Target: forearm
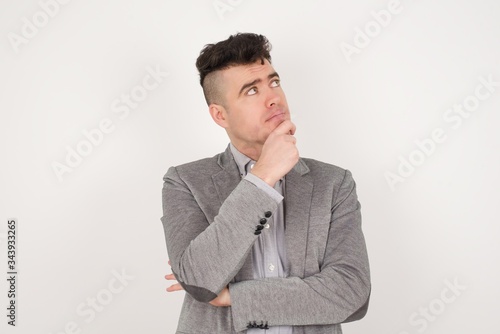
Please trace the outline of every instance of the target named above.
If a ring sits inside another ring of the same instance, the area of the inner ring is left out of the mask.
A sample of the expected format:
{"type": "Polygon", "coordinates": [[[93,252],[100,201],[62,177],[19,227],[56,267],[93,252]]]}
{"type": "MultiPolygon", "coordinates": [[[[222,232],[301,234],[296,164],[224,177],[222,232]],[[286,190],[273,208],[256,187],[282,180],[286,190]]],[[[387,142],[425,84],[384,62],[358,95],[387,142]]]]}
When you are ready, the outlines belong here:
{"type": "Polygon", "coordinates": [[[293,277],[283,278],[271,278],[245,281],[229,284],[231,299],[233,320],[237,331],[242,329],[252,320],[266,321],[271,326],[290,325],[294,326],[332,324],[361,319],[366,314],[371,288],[368,267],[363,272],[353,271],[348,268],[328,268],[320,273],[306,278],[293,277]]]}
{"type": "Polygon", "coordinates": [[[366,312],[370,293],[370,286],[361,281],[345,281],[335,285],[336,290],[324,291],[324,285],[331,284],[334,278],[343,279],[340,275],[335,275],[330,279],[319,275],[303,279],[296,277],[252,280],[229,284],[229,290],[231,297],[233,319],[236,331],[241,330],[253,319],[262,320],[270,326],[276,326],[289,325],[294,326],[334,324],[361,319],[366,312]]]}
{"type": "Polygon", "coordinates": [[[164,226],[168,252],[174,274],[185,290],[198,300],[205,302],[212,300],[227,285],[240,269],[244,263],[257,236],[253,232],[266,211],[274,212],[277,207],[276,200],[267,195],[250,182],[243,180],[225,200],[213,222],[209,224],[206,217],[194,197],[172,168],[167,175],[163,191],[164,214],[162,221],[164,226]]]}

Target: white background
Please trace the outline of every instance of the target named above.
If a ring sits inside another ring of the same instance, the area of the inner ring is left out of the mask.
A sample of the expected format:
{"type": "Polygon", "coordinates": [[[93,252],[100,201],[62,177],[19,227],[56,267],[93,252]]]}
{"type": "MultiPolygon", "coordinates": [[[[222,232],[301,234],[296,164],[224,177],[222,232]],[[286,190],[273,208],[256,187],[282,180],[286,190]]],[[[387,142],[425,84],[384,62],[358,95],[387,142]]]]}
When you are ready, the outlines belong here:
{"type": "Polygon", "coordinates": [[[218,14],[213,1],[118,1],[74,0],[60,7],[45,23],[38,1],[0,1],[0,179],[0,255],[5,275],[7,218],[18,218],[18,292],[17,327],[6,326],[7,282],[1,279],[1,333],[174,333],[184,293],[166,294],[164,275],[170,272],[160,217],[162,178],[168,167],[217,154],[226,148],[228,137],[209,117],[194,64],[201,48],[237,32],[254,32],[266,35],[273,45],[273,65],[280,74],[296,127],[300,154],[350,169],[357,183],[372,273],[373,287],[369,311],[364,320],[344,326],[344,333],[412,334],[417,333],[492,333],[497,331],[500,306],[500,225],[498,220],[500,85],[460,124],[444,120],[447,110],[471,97],[482,78],[500,82],[500,5],[499,1],[403,0],[387,25],[378,30],[372,13],[387,9],[389,1],[220,1],[231,7],[218,14]],[[54,161],[65,165],[66,154],[87,139],[82,132],[97,128],[102,119],[109,119],[114,127],[86,157],[59,181],[53,168],[54,161]],[[136,88],[148,74],[148,66],[170,73],[127,117],[113,111],[112,102],[136,88]],[[385,177],[388,172],[397,174],[400,161],[411,157],[419,164],[391,188],[385,177]],[[414,141],[426,140],[439,127],[447,139],[424,156],[414,141]],[[360,46],[359,30],[372,29],[369,43],[347,58],[341,50],[342,43],[360,46]],[[38,19],[38,31],[16,46],[11,37],[23,38],[23,26],[38,19]],[[107,303],[90,320],[88,301],[98,296],[107,303]],[[114,280],[114,271],[133,277],[122,286],[114,280]],[[459,291],[448,290],[446,281],[462,286],[459,291]]]}

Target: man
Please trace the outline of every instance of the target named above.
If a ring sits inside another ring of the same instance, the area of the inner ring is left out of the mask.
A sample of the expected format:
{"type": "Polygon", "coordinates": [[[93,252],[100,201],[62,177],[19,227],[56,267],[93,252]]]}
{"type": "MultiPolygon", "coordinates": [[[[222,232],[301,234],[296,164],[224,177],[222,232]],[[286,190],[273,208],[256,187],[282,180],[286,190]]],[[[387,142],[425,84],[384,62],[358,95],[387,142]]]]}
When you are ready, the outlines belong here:
{"type": "Polygon", "coordinates": [[[278,74],[271,65],[270,44],[264,36],[253,34],[236,34],[219,43],[206,45],[196,62],[200,75],[200,82],[213,120],[227,131],[230,143],[224,152],[213,157],[170,168],[164,177],[162,220],[172,272],[166,279],[179,281],[166,290],[170,292],[184,289],[186,293],[176,333],[264,333],[297,334],[342,333],[340,323],[361,319],[366,313],[371,289],[367,253],[361,226],[361,216],[353,179],[349,171],[311,159],[299,158],[294,135],[295,131],[278,74]]]}

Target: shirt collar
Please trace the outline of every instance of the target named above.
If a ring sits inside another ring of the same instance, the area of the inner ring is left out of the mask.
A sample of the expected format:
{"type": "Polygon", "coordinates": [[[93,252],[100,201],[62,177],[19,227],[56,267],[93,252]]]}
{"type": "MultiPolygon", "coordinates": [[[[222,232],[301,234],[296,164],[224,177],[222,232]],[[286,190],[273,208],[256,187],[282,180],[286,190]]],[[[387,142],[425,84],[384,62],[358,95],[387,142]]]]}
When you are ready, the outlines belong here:
{"type": "Polygon", "coordinates": [[[231,142],[230,144],[230,149],[233,155],[235,161],[238,167],[240,174],[240,175],[244,176],[247,174],[246,169],[246,165],[250,162],[256,163],[251,158],[245,155],[236,149],[236,148],[231,142]]]}

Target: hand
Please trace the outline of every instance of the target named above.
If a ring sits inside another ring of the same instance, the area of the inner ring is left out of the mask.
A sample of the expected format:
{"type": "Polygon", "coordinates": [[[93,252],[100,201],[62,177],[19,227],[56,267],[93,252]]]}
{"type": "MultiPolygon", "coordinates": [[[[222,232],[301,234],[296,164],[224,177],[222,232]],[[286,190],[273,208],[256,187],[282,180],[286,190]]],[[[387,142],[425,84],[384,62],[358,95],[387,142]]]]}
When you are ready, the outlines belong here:
{"type": "Polygon", "coordinates": [[[216,298],[209,302],[211,305],[221,307],[231,306],[231,302],[230,295],[228,287],[225,287],[219,294],[216,298]]]}
{"type": "Polygon", "coordinates": [[[299,154],[296,145],[296,140],[294,136],[296,128],[294,124],[289,120],[285,120],[272,131],[269,135],[263,146],[260,157],[250,172],[260,178],[273,187],[278,180],[289,172],[299,160],[299,154]]]}
{"type": "MultiPolygon", "coordinates": [[[[166,289],[167,292],[171,292],[183,290],[182,285],[181,287],[180,283],[177,283],[170,286],[166,289]]],[[[169,275],[165,275],[165,279],[170,280],[176,280],[174,274],[167,274],[169,275]]],[[[171,265],[170,260],[168,262],[169,265],[171,265]]]]}
{"type": "MultiPolygon", "coordinates": [[[[220,307],[229,306],[231,305],[231,303],[229,291],[228,287],[225,287],[219,294],[216,298],[209,302],[211,305],[220,307]]],[[[167,292],[171,292],[184,290],[180,284],[181,283],[177,283],[172,285],[166,289],[167,292]]],[[[165,275],[165,279],[170,280],[176,280],[175,276],[172,274],[167,274],[169,275],[165,275]]],[[[170,261],[169,259],[168,264],[171,265],[170,261]]]]}

